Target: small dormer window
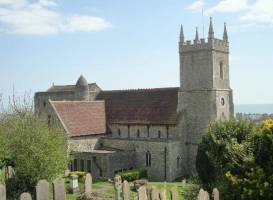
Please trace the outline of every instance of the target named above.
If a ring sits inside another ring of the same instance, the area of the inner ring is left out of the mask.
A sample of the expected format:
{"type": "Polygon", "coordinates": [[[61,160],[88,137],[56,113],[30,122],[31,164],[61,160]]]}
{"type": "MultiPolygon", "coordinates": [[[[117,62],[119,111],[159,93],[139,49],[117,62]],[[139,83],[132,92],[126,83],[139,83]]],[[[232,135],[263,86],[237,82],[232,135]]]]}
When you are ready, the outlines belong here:
{"type": "Polygon", "coordinates": [[[221,99],[221,105],[224,106],[225,105],[225,101],[223,97],[221,99]]]}
{"type": "Polygon", "coordinates": [[[223,67],[223,62],[220,62],[220,70],[219,68],[220,72],[220,77],[222,80],[224,76],[223,67]]]}

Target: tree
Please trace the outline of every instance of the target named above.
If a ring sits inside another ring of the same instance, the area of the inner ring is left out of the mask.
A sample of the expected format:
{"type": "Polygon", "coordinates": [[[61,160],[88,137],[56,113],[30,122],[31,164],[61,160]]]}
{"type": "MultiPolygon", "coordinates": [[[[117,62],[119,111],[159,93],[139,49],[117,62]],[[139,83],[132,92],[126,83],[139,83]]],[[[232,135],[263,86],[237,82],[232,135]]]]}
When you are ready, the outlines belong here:
{"type": "Polygon", "coordinates": [[[2,114],[2,117],[0,121],[0,137],[3,138],[4,148],[0,148],[0,163],[7,164],[7,161],[14,166],[15,176],[14,178],[6,182],[8,191],[11,188],[16,188],[17,191],[11,191],[15,196],[22,191],[33,191],[35,184],[41,179],[46,179],[50,181],[64,172],[68,165],[67,142],[62,128],[55,126],[49,128],[45,118],[34,115],[32,107],[24,104],[18,105],[19,104],[14,104],[9,107],[9,112],[2,114]],[[13,184],[13,186],[9,188],[9,184],[13,184]]]}

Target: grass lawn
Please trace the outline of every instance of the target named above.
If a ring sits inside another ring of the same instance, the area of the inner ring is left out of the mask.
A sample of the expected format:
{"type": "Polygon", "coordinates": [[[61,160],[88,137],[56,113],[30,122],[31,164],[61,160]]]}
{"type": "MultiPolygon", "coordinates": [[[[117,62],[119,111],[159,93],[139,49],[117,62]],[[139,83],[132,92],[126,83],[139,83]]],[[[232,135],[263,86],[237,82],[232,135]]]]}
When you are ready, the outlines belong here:
{"type": "MultiPolygon", "coordinates": [[[[149,185],[160,189],[161,188],[166,187],[167,196],[167,200],[171,198],[171,194],[170,192],[172,187],[176,186],[179,194],[179,200],[195,200],[197,196],[199,190],[199,186],[197,184],[189,182],[183,186],[181,181],[179,182],[165,182],[167,183],[161,182],[149,182],[149,185]]],[[[92,186],[93,190],[97,195],[101,197],[110,198],[114,199],[115,193],[113,184],[106,181],[98,180],[93,182],[92,186]]],[[[76,199],[75,195],[69,194],[67,196],[67,200],[74,200],[76,199]]],[[[131,191],[130,196],[131,196],[131,200],[133,200],[135,195],[135,191],[131,191]]]]}

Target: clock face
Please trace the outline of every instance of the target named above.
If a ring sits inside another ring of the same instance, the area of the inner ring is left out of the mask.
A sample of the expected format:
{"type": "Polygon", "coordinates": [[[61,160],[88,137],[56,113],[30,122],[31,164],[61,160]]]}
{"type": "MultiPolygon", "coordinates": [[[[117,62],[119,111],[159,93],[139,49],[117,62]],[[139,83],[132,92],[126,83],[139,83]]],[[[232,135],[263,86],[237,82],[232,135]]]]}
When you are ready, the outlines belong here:
{"type": "Polygon", "coordinates": [[[221,99],[221,105],[224,106],[225,105],[225,101],[223,97],[221,99]]]}

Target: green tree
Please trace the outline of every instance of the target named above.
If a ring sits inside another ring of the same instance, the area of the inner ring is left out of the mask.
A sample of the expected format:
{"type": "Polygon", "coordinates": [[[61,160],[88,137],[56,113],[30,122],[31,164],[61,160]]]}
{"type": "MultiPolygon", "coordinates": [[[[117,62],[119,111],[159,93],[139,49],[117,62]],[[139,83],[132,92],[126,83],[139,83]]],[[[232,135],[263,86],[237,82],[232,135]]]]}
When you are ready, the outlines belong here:
{"type": "Polygon", "coordinates": [[[221,120],[211,124],[208,128],[205,135],[203,136],[201,144],[199,145],[197,157],[196,164],[197,171],[201,180],[205,186],[210,187],[219,179],[223,177],[228,170],[235,174],[241,173],[244,169],[244,163],[250,162],[253,160],[252,149],[252,139],[256,131],[256,128],[254,124],[248,121],[243,121],[229,120],[221,121],[221,120]]]}
{"type": "Polygon", "coordinates": [[[8,163],[14,165],[15,176],[12,180],[7,180],[7,189],[15,188],[16,191],[10,191],[16,197],[20,192],[28,190],[28,191],[32,192],[38,180],[42,179],[46,179],[50,181],[63,173],[68,164],[67,143],[64,131],[60,127],[54,126],[49,128],[46,119],[33,114],[32,108],[24,105],[20,106],[13,105],[8,113],[3,114],[0,123],[0,137],[3,138],[4,148],[0,148],[0,163],[4,164],[8,163]],[[12,187],[8,188],[10,184],[12,187]]]}

